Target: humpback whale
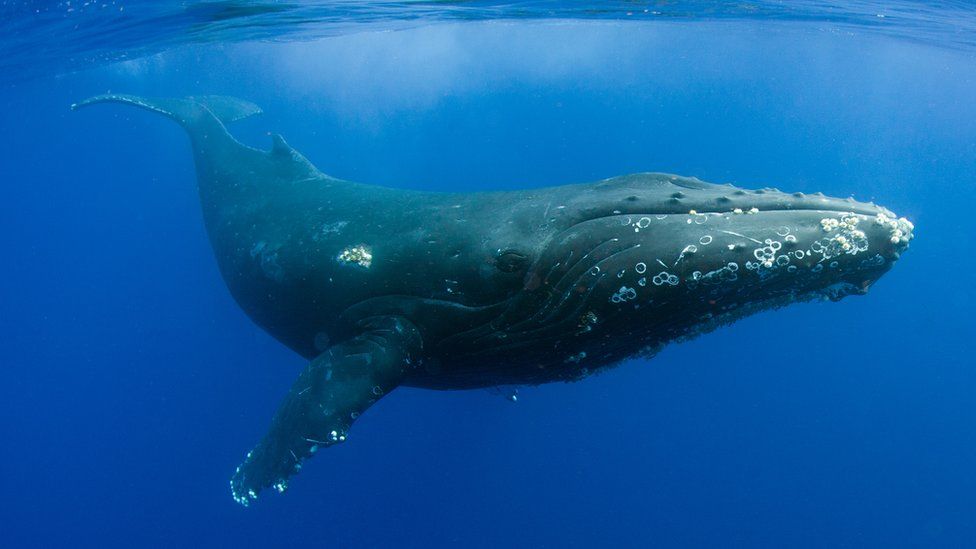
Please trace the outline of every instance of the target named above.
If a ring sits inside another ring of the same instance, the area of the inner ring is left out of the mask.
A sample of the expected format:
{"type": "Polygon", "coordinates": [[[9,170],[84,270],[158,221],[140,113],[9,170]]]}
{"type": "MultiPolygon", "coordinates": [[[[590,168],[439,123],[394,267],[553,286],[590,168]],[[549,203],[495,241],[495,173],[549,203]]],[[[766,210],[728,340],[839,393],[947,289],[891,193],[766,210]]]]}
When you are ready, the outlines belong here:
{"type": "Polygon", "coordinates": [[[436,193],[359,184],[326,176],[276,134],[268,151],[245,146],[230,135],[225,124],[261,112],[257,105],[223,96],[154,99],[118,94],[92,97],[71,108],[113,101],[144,108],[175,120],[190,134],[205,224],[222,277],[237,303],[256,324],[309,361],[272,419],[265,436],[247,455],[230,480],[234,500],[248,506],[267,487],[283,493],[290,479],[317,450],[345,441],[356,418],[400,385],[445,390],[579,380],[635,356],[650,357],[665,344],[689,339],[757,312],[811,299],[837,299],[866,292],[908,247],[914,225],[881,206],[819,194],[787,193],[770,188],[751,190],[662,173],[640,173],[580,184],[502,192],[436,193]]]}

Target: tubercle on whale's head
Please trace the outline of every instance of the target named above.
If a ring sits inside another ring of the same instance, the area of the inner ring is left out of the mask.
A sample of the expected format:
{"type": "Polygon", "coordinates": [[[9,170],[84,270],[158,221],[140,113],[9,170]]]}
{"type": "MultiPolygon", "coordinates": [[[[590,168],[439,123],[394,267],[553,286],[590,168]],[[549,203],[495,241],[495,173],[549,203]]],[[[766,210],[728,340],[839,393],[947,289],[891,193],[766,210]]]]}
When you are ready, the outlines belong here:
{"type": "Polygon", "coordinates": [[[849,295],[865,293],[905,251],[914,236],[914,224],[879,206],[819,194],[783,193],[774,189],[747,190],[670,176],[654,175],[650,185],[634,177],[603,189],[604,205],[588,209],[599,213],[576,221],[551,240],[525,278],[537,286],[534,318],[515,325],[524,333],[546,334],[543,325],[577,321],[577,336],[610,339],[625,337],[654,346],[707,331],[757,311],[794,302],[819,298],[837,300],[849,295]]]}

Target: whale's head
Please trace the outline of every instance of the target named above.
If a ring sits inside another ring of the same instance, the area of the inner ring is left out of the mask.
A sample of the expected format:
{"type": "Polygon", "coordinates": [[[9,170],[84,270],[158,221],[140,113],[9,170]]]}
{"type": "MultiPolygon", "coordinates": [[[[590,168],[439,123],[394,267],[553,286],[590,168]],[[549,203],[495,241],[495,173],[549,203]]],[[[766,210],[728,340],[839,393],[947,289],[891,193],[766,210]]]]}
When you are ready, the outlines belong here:
{"type": "Polygon", "coordinates": [[[902,256],[913,236],[913,224],[882,207],[818,194],[786,193],[773,189],[750,190],[661,174],[641,174],[608,180],[593,186],[581,188],[567,201],[564,226],[545,243],[525,277],[521,311],[507,327],[507,340],[551,338],[554,348],[570,362],[585,365],[588,358],[621,359],[642,351],[651,352],[667,342],[694,336],[758,311],[816,298],[838,300],[849,295],[864,294],[902,256]],[[573,338],[562,337],[569,325],[574,331],[573,338]]]}

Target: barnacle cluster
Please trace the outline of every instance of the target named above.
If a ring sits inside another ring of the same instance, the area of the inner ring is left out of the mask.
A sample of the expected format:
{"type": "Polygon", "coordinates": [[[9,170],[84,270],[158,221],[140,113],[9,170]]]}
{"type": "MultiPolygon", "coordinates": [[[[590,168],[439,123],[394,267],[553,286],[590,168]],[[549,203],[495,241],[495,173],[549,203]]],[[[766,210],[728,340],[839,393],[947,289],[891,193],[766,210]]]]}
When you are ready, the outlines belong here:
{"type": "Polygon", "coordinates": [[[701,271],[694,271],[689,282],[689,288],[694,289],[698,284],[715,285],[738,281],[738,275],[739,265],[734,262],[730,262],[718,269],[703,274],[701,271]]]}
{"type": "Polygon", "coordinates": [[[677,286],[680,281],[676,275],[663,271],[653,277],[652,281],[655,286],[660,286],[666,284],[672,286],[677,286]]]}
{"type": "Polygon", "coordinates": [[[875,219],[875,223],[888,229],[891,243],[898,246],[902,249],[907,248],[909,242],[913,237],[914,225],[904,217],[897,219],[890,218],[883,214],[878,214],[875,219]]]}
{"type": "Polygon", "coordinates": [[[363,245],[357,245],[345,249],[340,252],[336,258],[338,262],[348,264],[354,264],[364,268],[369,268],[372,263],[373,256],[370,249],[363,245]]]}
{"type": "Polygon", "coordinates": [[[577,336],[591,331],[598,321],[597,315],[593,311],[588,311],[580,317],[577,327],[577,336]]]}
{"type": "Polygon", "coordinates": [[[776,254],[782,247],[782,243],[771,239],[765,239],[764,245],[754,250],[754,256],[756,260],[758,260],[760,266],[767,268],[772,268],[776,259],[776,254]]]}
{"type": "Polygon", "coordinates": [[[631,300],[636,299],[637,296],[636,289],[625,286],[621,286],[620,289],[611,296],[610,301],[613,303],[620,303],[631,300]]]}
{"type": "Polygon", "coordinates": [[[822,253],[824,259],[828,259],[845,254],[853,255],[868,250],[868,240],[864,232],[858,229],[859,218],[855,215],[851,214],[838,219],[834,218],[823,218],[820,223],[822,230],[827,233],[832,233],[832,236],[815,242],[811,248],[814,252],[822,253]]]}

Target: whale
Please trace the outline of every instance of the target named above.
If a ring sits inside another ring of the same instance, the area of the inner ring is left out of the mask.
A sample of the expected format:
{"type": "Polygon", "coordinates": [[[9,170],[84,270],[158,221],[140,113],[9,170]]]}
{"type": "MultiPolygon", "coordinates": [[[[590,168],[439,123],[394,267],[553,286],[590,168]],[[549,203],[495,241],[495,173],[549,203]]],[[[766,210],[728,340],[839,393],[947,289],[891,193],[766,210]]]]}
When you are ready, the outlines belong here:
{"type": "Polygon", "coordinates": [[[157,99],[110,93],[73,104],[73,110],[99,103],[121,103],[161,114],[179,123],[190,136],[203,218],[221,276],[237,304],[255,324],[309,361],[273,416],[266,434],[247,454],[230,479],[231,496],[243,506],[252,503],[264,489],[285,492],[292,476],[319,450],[345,442],[357,417],[399,386],[449,390],[578,381],[634,357],[651,357],[668,343],[685,341],[755,313],[809,300],[836,300],[865,293],[905,252],[914,236],[913,223],[874,203],[767,188],[748,189],[665,173],[637,173],[587,183],[499,192],[427,192],[354,183],[325,175],[276,133],[267,151],[239,143],[226,129],[229,123],[262,112],[254,103],[223,95],[157,99]]]}

